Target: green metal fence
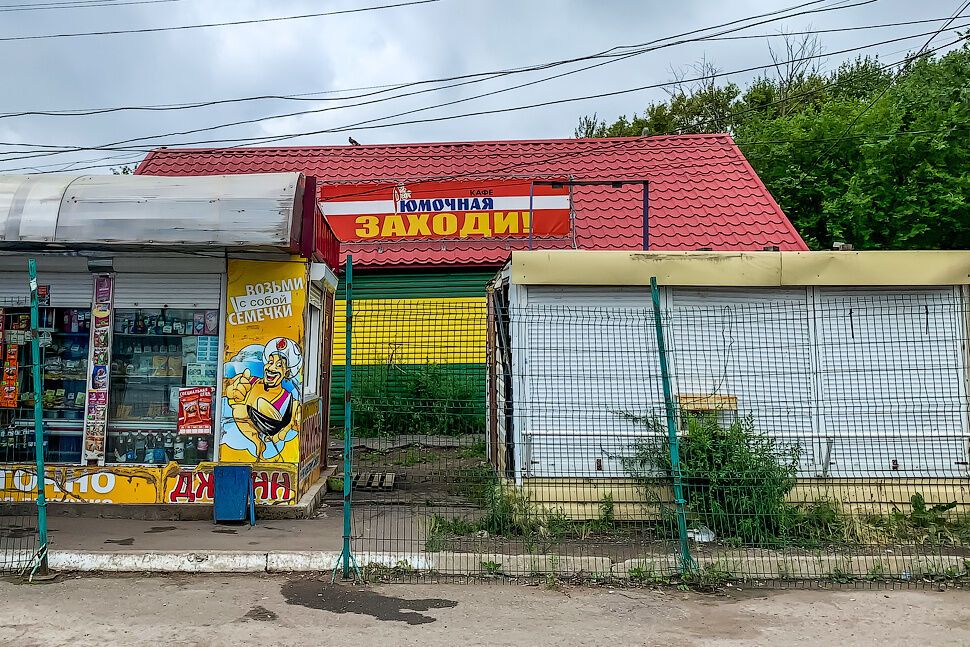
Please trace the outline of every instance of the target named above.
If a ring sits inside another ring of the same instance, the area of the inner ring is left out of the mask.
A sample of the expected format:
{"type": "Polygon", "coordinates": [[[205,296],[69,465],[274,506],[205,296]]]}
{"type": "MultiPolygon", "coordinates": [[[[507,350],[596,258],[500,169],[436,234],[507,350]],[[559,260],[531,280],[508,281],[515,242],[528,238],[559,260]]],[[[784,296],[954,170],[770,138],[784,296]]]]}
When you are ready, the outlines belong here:
{"type": "Polygon", "coordinates": [[[27,574],[46,573],[48,541],[44,474],[47,449],[42,420],[42,382],[43,360],[39,320],[39,302],[36,261],[30,258],[25,278],[30,290],[30,301],[8,297],[0,301],[0,354],[3,364],[3,388],[31,388],[33,395],[33,426],[28,429],[15,424],[11,409],[0,410],[0,461],[22,461],[32,464],[32,468],[7,469],[0,465],[0,574],[27,574]],[[29,311],[30,333],[29,356],[25,357],[19,344],[9,343],[6,334],[8,313],[12,310],[29,311]]]}
{"type": "Polygon", "coordinates": [[[633,583],[683,582],[705,586],[736,580],[761,582],[872,583],[960,580],[970,573],[970,480],[968,476],[967,307],[959,291],[946,289],[805,299],[716,300],[675,308],[655,285],[637,306],[512,305],[498,290],[483,304],[441,304],[431,309],[396,300],[355,310],[351,327],[354,385],[347,441],[347,496],[352,498],[348,547],[366,577],[380,579],[485,578],[500,580],[575,578],[633,583]],[[448,374],[451,363],[469,363],[484,334],[487,351],[482,375],[448,374]],[[423,366],[368,363],[365,358],[387,357],[387,343],[397,344],[397,353],[426,356],[423,366]],[[380,389],[387,371],[401,371],[402,382],[393,390],[380,389]]]}

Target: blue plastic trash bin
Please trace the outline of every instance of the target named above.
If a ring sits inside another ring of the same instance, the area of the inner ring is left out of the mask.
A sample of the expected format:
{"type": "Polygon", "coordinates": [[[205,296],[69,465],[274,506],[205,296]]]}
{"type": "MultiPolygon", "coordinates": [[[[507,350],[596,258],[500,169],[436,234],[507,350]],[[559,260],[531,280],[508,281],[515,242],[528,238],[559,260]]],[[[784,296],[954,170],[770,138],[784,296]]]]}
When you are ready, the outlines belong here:
{"type": "Polygon", "coordinates": [[[214,522],[231,521],[245,521],[248,514],[251,525],[255,524],[254,490],[252,480],[252,470],[251,466],[229,465],[216,465],[214,469],[214,485],[213,502],[214,522]]]}

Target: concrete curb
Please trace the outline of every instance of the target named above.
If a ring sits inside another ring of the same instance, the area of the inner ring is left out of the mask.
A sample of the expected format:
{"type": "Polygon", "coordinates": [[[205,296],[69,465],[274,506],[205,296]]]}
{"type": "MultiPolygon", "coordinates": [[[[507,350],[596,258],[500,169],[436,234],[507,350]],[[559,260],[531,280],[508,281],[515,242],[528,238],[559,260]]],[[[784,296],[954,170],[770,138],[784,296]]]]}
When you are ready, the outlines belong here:
{"type": "MultiPolygon", "coordinates": [[[[678,573],[678,556],[671,554],[616,562],[604,557],[579,557],[559,555],[512,555],[477,553],[398,553],[367,552],[354,555],[361,569],[389,570],[406,573],[430,573],[461,576],[500,575],[515,577],[555,576],[646,580],[675,577],[678,573]]],[[[970,573],[970,560],[960,556],[837,556],[833,555],[787,556],[761,551],[746,555],[699,556],[696,560],[700,573],[716,579],[748,579],[771,580],[798,579],[900,579],[904,581],[924,577],[962,577],[970,573]]],[[[78,572],[241,573],[329,572],[339,565],[340,552],[334,551],[163,551],[137,550],[118,552],[51,550],[48,556],[51,570],[78,572]]],[[[0,566],[21,567],[31,558],[26,554],[8,554],[0,560],[0,566]]]]}

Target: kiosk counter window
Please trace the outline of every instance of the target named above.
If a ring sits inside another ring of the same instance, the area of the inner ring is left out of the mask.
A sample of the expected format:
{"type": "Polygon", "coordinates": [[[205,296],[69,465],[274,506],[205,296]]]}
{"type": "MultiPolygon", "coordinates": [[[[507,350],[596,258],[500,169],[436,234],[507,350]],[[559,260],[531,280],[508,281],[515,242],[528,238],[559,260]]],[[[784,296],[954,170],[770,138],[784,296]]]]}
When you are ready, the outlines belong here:
{"type": "Polygon", "coordinates": [[[187,465],[213,460],[215,395],[218,372],[220,313],[216,309],[142,308],[115,310],[110,372],[109,416],[107,434],[106,463],[164,464],[173,461],[187,465]]]}

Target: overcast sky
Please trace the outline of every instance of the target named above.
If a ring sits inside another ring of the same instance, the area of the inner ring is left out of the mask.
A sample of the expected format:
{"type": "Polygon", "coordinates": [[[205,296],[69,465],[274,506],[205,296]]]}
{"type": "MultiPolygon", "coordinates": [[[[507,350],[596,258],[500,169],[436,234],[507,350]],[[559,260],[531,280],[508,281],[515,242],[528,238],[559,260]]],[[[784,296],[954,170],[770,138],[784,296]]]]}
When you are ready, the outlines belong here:
{"type": "MultiPolygon", "coordinates": [[[[275,17],[392,4],[403,0],[76,0],[83,8],[66,8],[64,0],[0,0],[0,113],[172,104],[265,95],[325,93],[311,98],[338,98],[370,91],[342,91],[520,67],[593,54],[621,45],[638,44],[806,3],[802,0],[679,0],[451,0],[350,14],[246,25],[148,33],[4,41],[8,37],[160,27],[275,17]],[[44,2],[57,8],[22,10],[44,2]]],[[[113,142],[376,99],[382,102],[183,135],[144,139],[127,146],[173,146],[210,140],[253,138],[332,129],[421,108],[430,108],[389,122],[501,109],[663,83],[704,57],[725,72],[769,64],[768,38],[695,42],[668,47],[520,89],[500,90],[590,65],[591,61],[513,75],[396,99],[395,95],[438,86],[423,85],[347,101],[263,100],[168,112],[127,111],[93,116],[29,116],[0,118],[0,172],[56,171],[95,166],[90,172],[109,172],[107,165],[138,161],[142,151],[86,151],[21,159],[35,145],[98,147],[113,142]],[[485,94],[454,105],[439,104],[485,94]]],[[[665,95],[662,89],[648,89],[609,97],[444,121],[316,134],[284,140],[278,144],[347,144],[348,134],[362,143],[382,143],[571,137],[580,116],[595,112],[607,119],[635,112],[665,95]]],[[[859,6],[789,18],[741,31],[734,35],[769,35],[787,31],[820,30],[949,17],[960,3],[953,0],[880,0],[859,6]]],[[[820,34],[825,53],[932,31],[942,22],[820,34]]],[[[829,55],[820,62],[826,70],[859,53],[878,55],[887,64],[922,46],[929,36],[869,47],[861,52],[829,55]]],[[[856,0],[823,0],[788,13],[860,3],[856,0]]],[[[932,48],[956,38],[954,31],[937,35],[932,48]]],[[[742,84],[758,72],[746,72],[725,77],[742,84]]],[[[970,22],[970,14],[952,26],[970,22]]]]}

